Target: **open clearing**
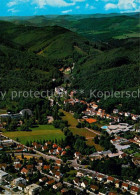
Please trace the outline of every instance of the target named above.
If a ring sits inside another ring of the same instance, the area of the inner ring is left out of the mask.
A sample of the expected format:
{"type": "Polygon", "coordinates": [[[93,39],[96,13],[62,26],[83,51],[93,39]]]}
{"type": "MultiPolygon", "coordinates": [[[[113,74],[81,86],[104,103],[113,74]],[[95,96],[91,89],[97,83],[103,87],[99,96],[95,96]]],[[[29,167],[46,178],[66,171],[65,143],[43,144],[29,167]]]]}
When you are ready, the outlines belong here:
{"type": "Polygon", "coordinates": [[[6,110],[2,109],[0,109],[0,114],[6,114],[7,113],[6,110]]]}
{"type": "Polygon", "coordinates": [[[99,145],[95,144],[93,140],[96,136],[97,135],[93,132],[86,130],[88,129],[82,128],[76,128],[77,123],[78,125],[78,120],[74,118],[72,114],[63,110],[61,110],[64,114],[66,116],[63,116],[63,120],[67,120],[69,125],[70,125],[69,128],[72,132],[75,135],[84,136],[87,140],[87,142],[86,143],[91,146],[95,146],[96,150],[98,151],[102,151],[103,149],[104,148],[99,145]]]}
{"type": "Polygon", "coordinates": [[[55,140],[55,139],[59,140],[63,138],[64,138],[64,136],[63,132],[59,129],[54,128],[53,125],[39,125],[38,127],[32,128],[32,131],[27,131],[29,132],[23,131],[7,132],[2,133],[6,136],[11,138],[12,139],[16,140],[17,138],[20,140],[18,141],[22,143],[22,144],[26,144],[27,141],[31,141],[44,140],[55,140]]]}

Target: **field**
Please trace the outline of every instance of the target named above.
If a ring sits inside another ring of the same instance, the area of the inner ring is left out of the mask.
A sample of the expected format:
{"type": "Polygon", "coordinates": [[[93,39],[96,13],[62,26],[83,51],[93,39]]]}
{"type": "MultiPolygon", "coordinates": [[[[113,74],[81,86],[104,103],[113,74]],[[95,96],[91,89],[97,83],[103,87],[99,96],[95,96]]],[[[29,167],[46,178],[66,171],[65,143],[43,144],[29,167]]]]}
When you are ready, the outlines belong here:
{"type": "Polygon", "coordinates": [[[65,116],[64,115],[63,120],[67,120],[69,125],[70,125],[69,128],[75,136],[76,134],[78,135],[86,137],[87,141],[86,143],[91,146],[95,146],[95,147],[97,151],[101,151],[104,149],[99,145],[95,144],[93,140],[96,135],[95,133],[87,130],[88,129],[82,128],[76,128],[76,126],[78,123],[77,119],[74,118],[72,114],[64,111],[63,112],[65,116]]]}
{"type": "Polygon", "coordinates": [[[15,140],[18,138],[19,140],[22,144],[26,144],[27,141],[31,141],[44,140],[55,140],[53,139],[61,140],[59,139],[64,138],[64,136],[61,130],[59,129],[54,128],[52,125],[39,125],[38,127],[34,128],[32,128],[32,131],[27,132],[23,131],[7,132],[3,133],[4,135],[9,137],[15,140]]]}
{"type": "Polygon", "coordinates": [[[125,34],[113,37],[116,39],[120,39],[133,38],[137,37],[140,38],[140,34],[135,32],[130,33],[126,34],[125,34]]]}
{"type": "Polygon", "coordinates": [[[0,114],[6,114],[6,110],[2,109],[0,109],[0,114]]]}

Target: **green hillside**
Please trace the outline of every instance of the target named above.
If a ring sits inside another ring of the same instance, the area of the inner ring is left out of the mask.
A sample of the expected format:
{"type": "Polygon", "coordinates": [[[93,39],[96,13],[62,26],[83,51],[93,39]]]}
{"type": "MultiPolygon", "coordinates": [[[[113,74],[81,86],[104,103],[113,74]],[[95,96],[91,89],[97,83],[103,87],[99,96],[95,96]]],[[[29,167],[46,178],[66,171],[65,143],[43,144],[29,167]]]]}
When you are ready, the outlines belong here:
{"type": "MultiPolygon", "coordinates": [[[[86,92],[85,96],[89,97],[89,90],[117,90],[122,91],[131,90],[136,90],[140,87],[139,58],[139,39],[133,37],[125,39],[112,39],[112,36],[121,36],[132,28],[135,32],[138,28],[138,17],[134,16],[118,16],[99,18],[82,18],[84,19],[70,21],[71,17],[54,17],[53,22],[57,19],[61,24],[62,21],[65,23],[67,18],[69,19],[70,28],[79,33],[73,32],[65,28],[58,26],[45,26],[41,27],[34,26],[18,25],[8,22],[1,21],[0,24],[1,28],[0,35],[0,75],[1,83],[0,90],[8,92],[12,90],[42,90],[53,89],[64,82],[63,74],[59,70],[59,68],[72,66],[73,62],[76,64],[72,74],[72,82],[71,89],[84,89],[86,92]],[[92,30],[94,28],[95,30],[92,35],[91,38],[87,35],[87,32],[92,30]],[[99,35],[100,39],[101,40],[93,42],[93,36],[96,41],[99,35]],[[106,35],[101,36],[101,32],[106,35]],[[102,37],[104,41],[101,42],[102,37]],[[94,33],[98,31],[99,33],[94,33]]],[[[131,110],[136,113],[140,112],[140,107],[138,99],[129,99],[123,98],[121,99],[109,99],[102,102],[102,106],[109,110],[117,104],[121,102],[124,106],[124,110],[131,110]]],[[[46,21],[44,15],[39,17],[28,18],[28,20],[40,23],[46,21]]],[[[1,109],[6,105],[6,101],[1,103],[1,109]]],[[[47,20],[52,20],[51,16],[47,20]]],[[[9,98],[8,93],[6,98],[9,98]]],[[[25,21],[21,19],[20,21],[25,21]]]]}
{"type": "Polygon", "coordinates": [[[19,25],[15,25],[10,23],[4,24],[6,23],[2,22],[0,24],[3,30],[1,34],[1,39],[4,39],[6,36],[6,39],[16,45],[18,45],[28,51],[33,52],[36,54],[55,59],[59,59],[68,58],[72,57],[74,53],[78,54],[78,50],[74,50],[75,46],[79,47],[81,51],[86,54],[94,50],[90,46],[88,40],[87,42],[86,38],[82,37],[77,34],[66,29],[58,26],[50,26],[39,28],[41,27],[34,27],[19,25]]]}
{"type": "MultiPolygon", "coordinates": [[[[129,91],[131,92],[140,88],[140,66],[139,61],[140,63],[139,46],[139,39],[131,39],[123,42],[123,47],[118,47],[114,49],[109,50],[96,55],[95,57],[91,56],[88,59],[79,61],[79,63],[74,70],[73,75],[74,79],[73,80],[73,87],[79,89],[85,89],[85,94],[89,97],[90,90],[102,91],[102,92],[107,91],[129,91]]],[[[139,114],[140,106],[139,97],[135,98],[125,98],[126,96],[123,98],[114,98],[101,101],[103,106],[104,105],[106,109],[111,109],[117,104],[121,103],[124,105],[124,109],[129,110],[135,110],[139,114]]]]}

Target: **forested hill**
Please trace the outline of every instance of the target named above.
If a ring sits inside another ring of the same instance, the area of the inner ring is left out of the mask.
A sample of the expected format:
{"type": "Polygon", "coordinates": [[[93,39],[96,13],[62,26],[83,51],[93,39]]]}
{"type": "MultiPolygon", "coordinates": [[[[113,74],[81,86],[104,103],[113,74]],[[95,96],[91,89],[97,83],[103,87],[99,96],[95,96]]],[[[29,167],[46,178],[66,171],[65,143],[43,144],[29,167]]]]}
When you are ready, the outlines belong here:
{"type": "Polygon", "coordinates": [[[89,54],[90,52],[94,52],[93,49],[94,49],[92,43],[91,46],[89,42],[86,38],[82,37],[75,33],[71,31],[61,27],[57,26],[53,26],[37,27],[31,26],[15,25],[11,23],[0,22],[1,30],[0,34],[2,42],[6,41],[8,45],[8,43],[13,47],[24,50],[46,57],[54,59],[60,59],[69,58],[73,56],[74,54],[85,55],[89,54]]]}
{"type": "MultiPolygon", "coordinates": [[[[53,89],[57,86],[63,83],[63,78],[62,73],[58,70],[62,67],[72,65],[74,61],[76,61],[84,56],[88,56],[90,54],[95,55],[101,51],[94,48],[94,44],[89,42],[86,38],[82,37],[79,35],[64,28],[57,26],[35,27],[19,25],[16,25],[9,22],[5,22],[1,21],[0,24],[0,79],[1,83],[0,87],[0,91],[6,91],[8,92],[14,90],[42,90],[53,89]]],[[[0,102],[1,107],[6,101],[2,103],[0,102]]]]}
{"type": "MultiPolygon", "coordinates": [[[[111,39],[108,44],[100,42],[94,42],[76,33],[62,27],[56,26],[46,26],[40,27],[34,26],[18,25],[8,22],[0,21],[0,79],[1,83],[0,87],[0,91],[23,90],[44,90],[51,89],[63,83],[63,77],[59,69],[63,67],[68,67],[75,63],[75,67],[72,74],[72,88],[77,89],[83,89],[89,91],[90,89],[105,90],[117,90],[121,91],[128,90],[137,90],[140,86],[139,43],[139,39],[133,37],[125,39],[111,39]]],[[[109,99],[103,102],[102,104],[107,111],[121,102],[124,106],[124,110],[130,110],[137,113],[140,112],[140,101],[135,98],[124,99],[109,99]]],[[[1,106],[7,102],[0,103],[0,104],[1,106]]],[[[87,20],[85,17],[80,20],[87,20]]],[[[84,22],[83,25],[89,25],[84,22]]],[[[136,30],[138,26],[136,21],[136,30]]],[[[84,34],[84,28],[82,32],[81,34],[84,34]]],[[[73,21],[70,25],[74,25],[73,21]]],[[[131,20],[130,15],[128,20],[131,20]]],[[[127,16],[120,16],[125,18],[127,16]]],[[[138,17],[133,17],[134,19],[138,17]]],[[[122,35],[123,30],[121,32],[122,35]]]]}
{"type": "Polygon", "coordinates": [[[10,21],[16,24],[20,24],[28,26],[37,26],[41,27],[48,26],[52,26],[57,25],[68,29],[84,36],[90,40],[97,41],[107,41],[107,42],[111,39],[124,39],[134,37],[139,37],[139,31],[140,13],[128,13],[123,14],[104,14],[82,15],[77,15],[47,16],[43,16],[21,17],[1,17],[0,19],[10,21]]]}
{"type": "MultiPolygon", "coordinates": [[[[140,88],[140,55],[139,51],[140,40],[135,38],[129,39],[120,42],[120,47],[118,46],[114,48],[96,55],[94,58],[91,56],[80,61],[75,68],[73,74],[74,79],[73,82],[73,87],[85,90],[85,94],[89,95],[90,90],[95,90],[104,92],[105,91],[126,91],[130,92],[139,90],[140,88]]],[[[123,98],[109,98],[106,100],[102,100],[102,105],[106,110],[111,111],[113,107],[117,106],[118,104],[122,103],[123,109],[127,111],[130,110],[135,113],[140,113],[140,103],[138,93],[137,94],[137,98],[125,98],[126,96],[123,98]]]]}

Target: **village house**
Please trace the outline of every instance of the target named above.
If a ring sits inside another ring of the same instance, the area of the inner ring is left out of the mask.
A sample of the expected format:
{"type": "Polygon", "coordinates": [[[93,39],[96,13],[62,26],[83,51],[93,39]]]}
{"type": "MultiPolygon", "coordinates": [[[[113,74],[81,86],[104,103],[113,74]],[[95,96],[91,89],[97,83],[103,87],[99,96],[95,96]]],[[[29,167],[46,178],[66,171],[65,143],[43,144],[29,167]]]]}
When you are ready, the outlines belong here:
{"type": "Polygon", "coordinates": [[[65,149],[65,150],[69,150],[70,148],[70,146],[66,146],[65,149]]]}
{"type": "Polygon", "coordinates": [[[99,181],[103,181],[104,177],[104,176],[99,174],[97,177],[97,178],[99,181]]]}
{"type": "Polygon", "coordinates": [[[42,149],[42,151],[45,151],[49,148],[47,146],[43,146],[42,149]]]}
{"type": "Polygon", "coordinates": [[[62,195],[63,194],[68,192],[68,189],[67,188],[63,188],[61,191],[62,195]]]}
{"type": "Polygon", "coordinates": [[[50,146],[52,143],[49,141],[45,143],[46,146],[50,146]]]}
{"type": "Polygon", "coordinates": [[[55,182],[56,181],[52,179],[48,181],[44,184],[47,186],[53,185],[55,182]]]}
{"type": "Polygon", "coordinates": [[[24,178],[20,177],[18,178],[17,178],[12,181],[12,185],[17,186],[20,184],[22,184],[26,185],[26,180],[24,178]]]}
{"type": "Polygon", "coordinates": [[[137,115],[131,114],[131,116],[132,120],[137,121],[139,118],[139,116],[137,115]]]}
{"type": "Polygon", "coordinates": [[[86,188],[88,186],[88,182],[85,180],[81,183],[81,187],[86,188]]]}
{"type": "Polygon", "coordinates": [[[61,160],[56,160],[56,164],[59,166],[61,166],[61,160]]]}
{"type": "Polygon", "coordinates": [[[43,160],[38,160],[38,164],[39,166],[43,166],[43,160]]]}
{"type": "Polygon", "coordinates": [[[39,181],[40,182],[42,183],[47,181],[47,177],[42,177],[44,178],[40,178],[39,181]]]}
{"type": "Polygon", "coordinates": [[[113,114],[118,114],[119,112],[119,110],[118,109],[114,109],[113,112],[113,114]]]}
{"type": "Polygon", "coordinates": [[[53,123],[54,119],[53,116],[47,116],[48,124],[49,124],[53,123]]]}
{"type": "Polygon", "coordinates": [[[130,191],[131,194],[136,195],[139,193],[139,188],[135,186],[131,186],[130,191]]]}
{"type": "Polygon", "coordinates": [[[48,171],[50,170],[50,165],[44,165],[43,168],[43,170],[48,171]]]}
{"type": "Polygon", "coordinates": [[[4,147],[2,146],[0,146],[0,150],[3,150],[4,147]]]}
{"type": "Polygon", "coordinates": [[[24,168],[23,169],[22,167],[21,174],[26,175],[28,175],[30,173],[28,169],[24,168]]]}
{"type": "Polygon", "coordinates": [[[115,187],[117,188],[121,187],[119,185],[120,181],[118,180],[116,180],[115,183],[115,187]]]}
{"type": "Polygon", "coordinates": [[[99,189],[98,186],[94,185],[90,185],[90,188],[93,192],[99,189]]]}
{"type": "Polygon", "coordinates": [[[109,176],[108,175],[107,182],[108,183],[113,183],[114,179],[113,177],[109,176]]]}
{"type": "Polygon", "coordinates": [[[83,177],[84,175],[84,173],[80,171],[78,171],[76,175],[78,177],[83,177]]]}
{"type": "Polygon", "coordinates": [[[58,190],[56,189],[62,188],[62,183],[60,182],[58,183],[53,185],[53,189],[58,190]]]}
{"type": "Polygon", "coordinates": [[[56,151],[56,152],[60,153],[62,150],[61,146],[60,148],[59,146],[56,151]]]}
{"type": "Polygon", "coordinates": [[[58,171],[55,172],[55,177],[60,180],[62,174],[58,171]]]}
{"type": "Polygon", "coordinates": [[[54,148],[52,149],[56,149],[58,146],[58,145],[54,143],[52,147],[54,148]]]}
{"type": "Polygon", "coordinates": [[[61,153],[61,156],[65,156],[67,153],[68,152],[64,151],[61,153]]]}
{"type": "Polygon", "coordinates": [[[22,165],[23,164],[17,163],[19,164],[15,164],[14,168],[15,166],[15,170],[19,171],[21,169],[22,165]]]}
{"type": "Polygon", "coordinates": [[[74,154],[75,158],[79,159],[81,155],[81,153],[79,152],[75,152],[74,154]]]}
{"type": "Polygon", "coordinates": [[[80,182],[79,178],[75,178],[73,181],[75,185],[80,186],[80,182]]]}
{"type": "Polygon", "coordinates": [[[126,183],[122,183],[122,189],[124,190],[128,190],[128,186],[130,186],[126,183]]]}
{"type": "Polygon", "coordinates": [[[124,113],[125,117],[127,117],[131,116],[131,113],[127,112],[124,113]]]}
{"type": "Polygon", "coordinates": [[[54,149],[50,149],[49,152],[49,154],[55,154],[55,153],[54,149]]]}

